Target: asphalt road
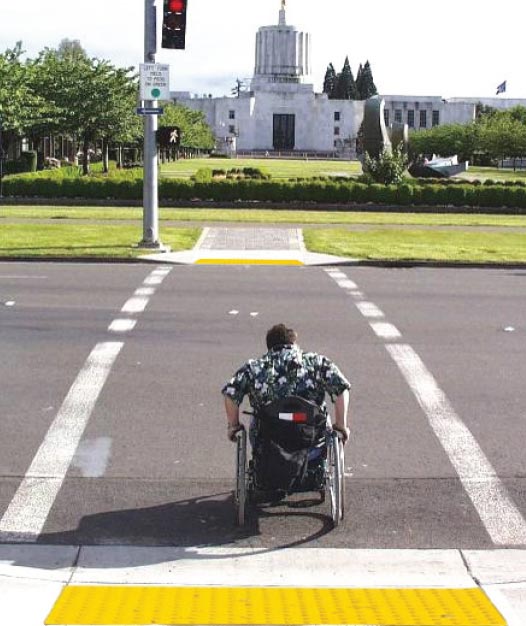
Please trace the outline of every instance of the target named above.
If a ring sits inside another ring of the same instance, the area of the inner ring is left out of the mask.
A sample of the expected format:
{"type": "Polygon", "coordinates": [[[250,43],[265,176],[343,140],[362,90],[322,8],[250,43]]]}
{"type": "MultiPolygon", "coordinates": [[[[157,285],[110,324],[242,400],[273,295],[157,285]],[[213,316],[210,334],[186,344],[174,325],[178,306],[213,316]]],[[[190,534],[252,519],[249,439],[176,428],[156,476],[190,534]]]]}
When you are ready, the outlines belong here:
{"type": "MultiPolygon", "coordinates": [[[[39,539],[42,543],[172,545],[304,546],[362,548],[491,548],[496,542],[472,501],[450,456],[386,346],[403,344],[415,351],[497,475],[498,485],[521,516],[526,517],[526,414],[525,355],[526,351],[526,270],[492,270],[341,268],[367,301],[375,304],[402,336],[389,340],[377,334],[356,304],[357,299],[323,268],[174,266],[149,298],[145,311],[131,315],[119,311],[157,266],[146,265],[2,263],[0,271],[0,518],[4,515],[93,347],[103,342],[123,342],[91,413],[76,453],[45,520],[39,539]],[[338,363],[352,381],[352,440],[347,449],[347,520],[332,532],[323,506],[304,507],[299,503],[258,509],[244,530],[234,527],[232,497],[235,449],[226,439],[220,388],[245,358],[263,353],[266,328],[281,320],[298,328],[301,347],[324,353],[338,363]],[[117,333],[107,330],[113,320],[132,317],[138,321],[130,332],[117,333]]],[[[491,518],[506,520],[506,514],[488,493],[483,502],[491,518]]],[[[479,462],[468,445],[456,455],[479,462]]],[[[56,476],[42,474],[42,481],[56,482],[56,476]]]]}

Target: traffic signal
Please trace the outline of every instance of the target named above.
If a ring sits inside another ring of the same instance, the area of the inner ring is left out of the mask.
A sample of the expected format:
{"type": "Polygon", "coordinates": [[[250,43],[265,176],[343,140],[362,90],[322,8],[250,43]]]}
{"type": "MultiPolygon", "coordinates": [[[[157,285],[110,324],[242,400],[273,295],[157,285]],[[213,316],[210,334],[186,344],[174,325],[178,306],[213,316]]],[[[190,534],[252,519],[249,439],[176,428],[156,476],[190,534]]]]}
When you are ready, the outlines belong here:
{"type": "Polygon", "coordinates": [[[173,49],[185,49],[186,16],[187,8],[187,0],[164,0],[164,6],[162,32],[162,48],[173,49]]]}
{"type": "Polygon", "coordinates": [[[180,127],[162,127],[157,130],[157,141],[160,146],[164,148],[176,147],[180,146],[181,136],[181,131],[180,127]]]}

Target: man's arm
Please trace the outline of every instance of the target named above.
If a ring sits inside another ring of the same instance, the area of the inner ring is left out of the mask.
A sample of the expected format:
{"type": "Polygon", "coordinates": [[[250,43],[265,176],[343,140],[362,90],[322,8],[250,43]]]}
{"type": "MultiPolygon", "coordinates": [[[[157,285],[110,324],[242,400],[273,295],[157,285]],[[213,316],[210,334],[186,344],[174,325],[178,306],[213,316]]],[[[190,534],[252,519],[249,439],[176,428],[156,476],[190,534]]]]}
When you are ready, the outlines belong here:
{"type": "Polygon", "coordinates": [[[233,401],[231,397],[224,395],[225,403],[225,408],[229,427],[234,427],[239,426],[239,406],[233,401]]]}
{"type": "Polygon", "coordinates": [[[227,417],[228,427],[227,425],[228,433],[228,437],[230,441],[235,441],[235,435],[242,427],[239,420],[239,407],[234,401],[231,397],[225,395],[225,409],[227,417]]]}
{"type": "Polygon", "coordinates": [[[345,444],[349,438],[350,432],[348,422],[349,400],[350,395],[348,389],[345,389],[341,394],[337,396],[334,402],[335,416],[334,428],[343,434],[343,443],[345,444]]]}

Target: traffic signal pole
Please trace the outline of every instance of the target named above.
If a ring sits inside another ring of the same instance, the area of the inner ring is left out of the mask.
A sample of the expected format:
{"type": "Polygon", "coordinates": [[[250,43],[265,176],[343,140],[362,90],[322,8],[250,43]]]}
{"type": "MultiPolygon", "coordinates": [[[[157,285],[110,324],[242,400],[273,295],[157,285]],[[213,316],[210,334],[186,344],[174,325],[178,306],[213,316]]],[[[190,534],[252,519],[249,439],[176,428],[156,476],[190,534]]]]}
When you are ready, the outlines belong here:
{"type": "MultiPolygon", "coordinates": [[[[166,250],[159,238],[158,176],[158,167],[156,133],[158,126],[157,115],[144,115],[144,139],[143,160],[144,166],[143,189],[143,239],[139,243],[139,247],[143,247],[166,250]]],[[[156,40],[156,11],[155,0],[145,0],[144,33],[144,63],[155,63],[155,57],[157,49],[156,40]]],[[[144,107],[157,107],[157,101],[144,101],[144,107]]]]}

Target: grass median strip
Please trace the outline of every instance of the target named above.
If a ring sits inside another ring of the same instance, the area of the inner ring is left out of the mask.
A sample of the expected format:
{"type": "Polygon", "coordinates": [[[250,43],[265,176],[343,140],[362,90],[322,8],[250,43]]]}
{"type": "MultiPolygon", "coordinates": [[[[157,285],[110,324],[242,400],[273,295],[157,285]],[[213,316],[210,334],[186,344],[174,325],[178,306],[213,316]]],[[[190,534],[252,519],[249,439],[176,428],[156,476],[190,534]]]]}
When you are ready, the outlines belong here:
{"type": "MultiPolygon", "coordinates": [[[[142,229],[138,226],[117,225],[61,224],[3,224],[0,231],[0,257],[85,257],[108,258],[133,258],[148,253],[143,249],[133,248],[142,237],[142,229]]],[[[162,229],[162,243],[171,246],[173,251],[192,249],[200,234],[200,228],[177,228],[170,227],[162,229]]]]}
{"type": "MultiPolygon", "coordinates": [[[[401,261],[425,260],[436,261],[496,263],[526,263],[526,233],[510,231],[489,231],[441,230],[410,228],[399,229],[395,228],[384,229],[376,228],[364,231],[351,231],[346,228],[313,228],[304,230],[304,240],[309,251],[361,259],[401,261]]],[[[47,224],[17,223],[0,223],[0,257],[68,257],[133,258],[146,252],[133,247],[143,237],[141,224],[117,224],[112,220],[89,224],[72,221],[47,224]]],[[[161,240],[175,251],[192,249],[200,234],[200,228],[161,226],[161,240]]],[[[280,211],[267,211],[270,217],[267,223],[275,223],[280,211]]],[[[526,218],[522,217],[515,220],[513,225],[522,226],[526,218]]],[[[496,216],[454,216],[461,218],[473,217],[486,218],[496,216]]],[[[381,214],[386,219],[394,217],[389,214],[381,214]]],[[[417,217],[432,218],[439,216],[428,215],[417,217]]],[[[404,213],[406,227],[409,222],[404,213]]],[[[204,210],[207,215],[211,210],[204,210]]],[[[187,210],[192,213],[197,210],[187,210]]]]}
{"type": "MultiPolygon", "coordinates": [[[[526,215],[519,216],[488,214],[464,214],[391,212],[342,211],[304,210],[239,209],[163,208],[159,212],[160,221],[221,222],[271,224],[293,224],[392,225],[508,227],[526,228],[526,215]]],[[[0,218],[14,219],[95,220],[100,221],[141,220],[143,208],[138,207],[40,206],[18,206],[9,205],[0,207],[0,218]]]]}
{"type": "Polygon", "coordinates": [[[526,262],[526,234],[490,232],[443,231],[421,230],[373,230],[362,232],[352,232],[342,229],[306,229],[304,233],[305,245],[311,251],[361,259],[399,261],[427,260],[432,261],[498,263],[526,262]]]}

